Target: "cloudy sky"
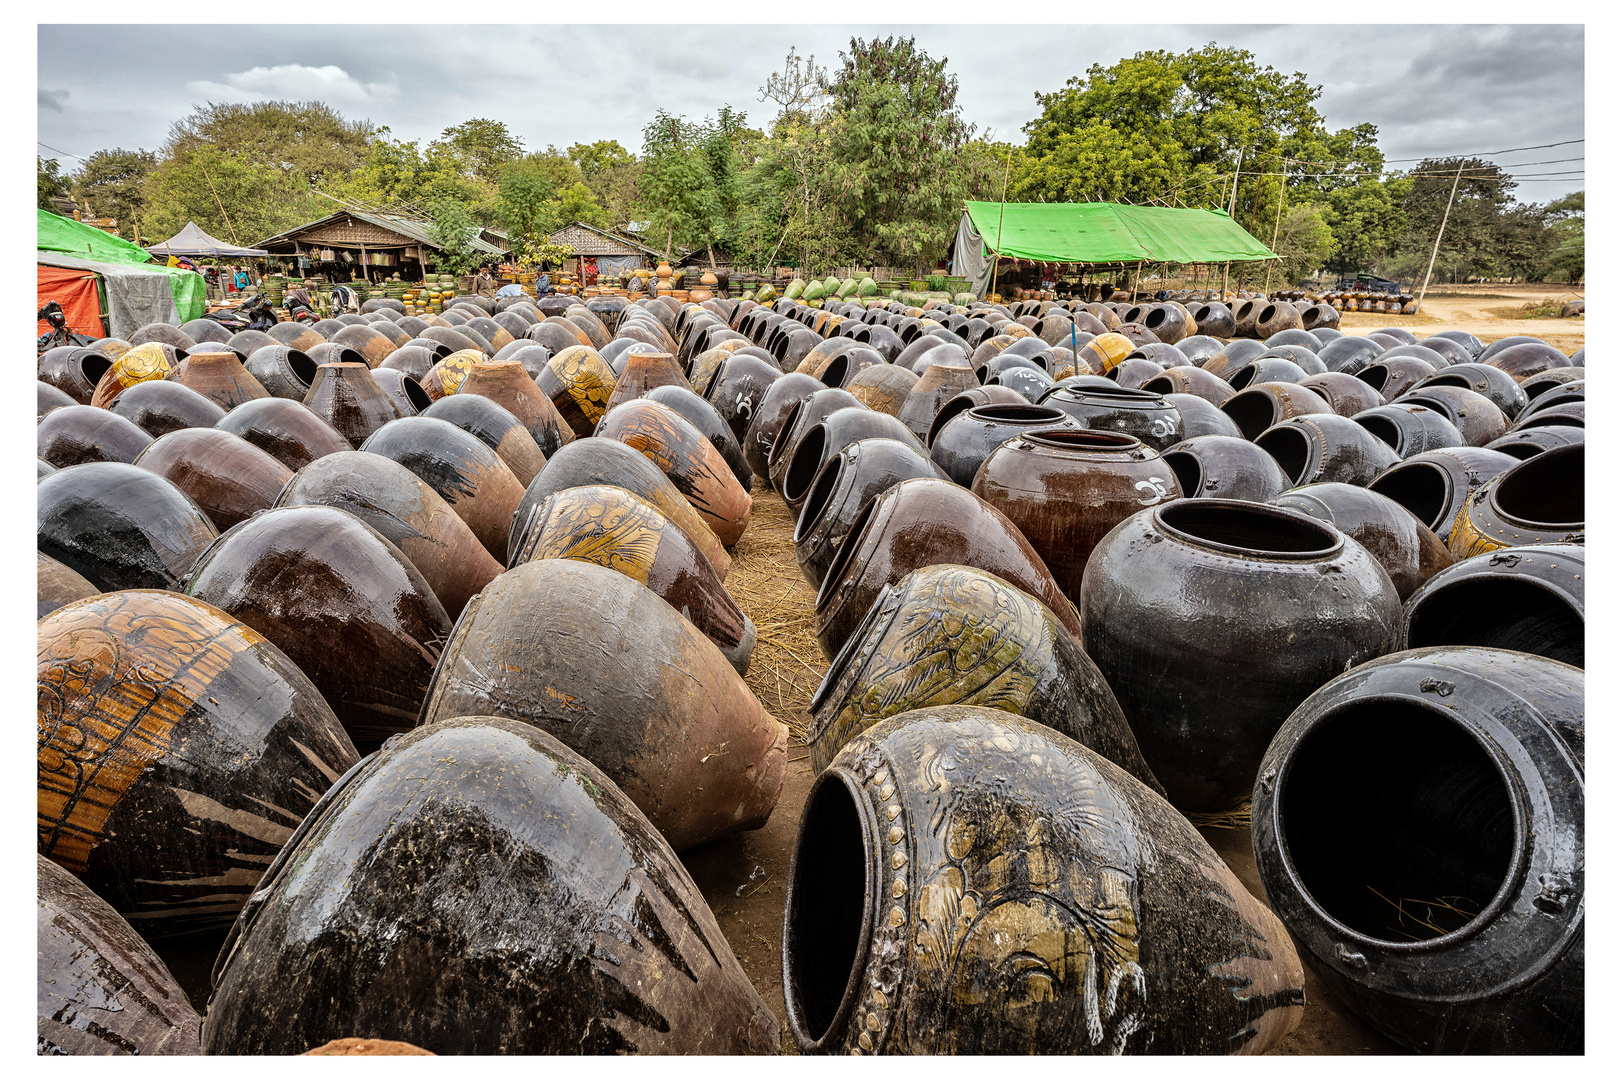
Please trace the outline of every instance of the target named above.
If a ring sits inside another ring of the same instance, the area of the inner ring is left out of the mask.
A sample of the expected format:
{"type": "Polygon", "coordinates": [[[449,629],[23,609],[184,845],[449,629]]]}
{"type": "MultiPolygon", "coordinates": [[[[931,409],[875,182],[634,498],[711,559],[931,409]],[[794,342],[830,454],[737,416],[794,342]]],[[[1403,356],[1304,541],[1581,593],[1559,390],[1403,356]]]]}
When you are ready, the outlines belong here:
{"type": "MultiPolygon", "coordinates": [[[[1023,141],[1022,126],[1040,113],[1033,94],[1059,89],[1068,77],[1145,49],[1183,50],[1213,41],[1250,50],[1262,64],[1303,75],[1323,89],[1318,105],[1331,128],[1372,121],[1389,160],[1488,152],[1581,139],[1584,132],[1584,28],[1580,25],[857,25],[390,25],[380,22],[362,26],[40,25],[38,29],[38,122],[39,154],[60,159],[65,171],[100,148],[158,148],[172,123],[202,103],[321,99],[346,115],[389,127],[396,137],[427,144],[445,128],[477,116],[503,121],[531,150],[610,138],[639,153],[642,127],[659,107],[695,119],[727,103],[748,113],[753,126],[764,126],[774,108],[759,101],[759,89],[792,46],[831,67],[850,38],[912,33],[931,55],[948,57],[966,119],[999,138],[1023,141]],[[136,58],[136,62],[96,62],[95,57],[136,58]]],[[[1496,161],[1524,177],[1516,197],[1540,203],[1583,187],[1584,145],[1501,154],[1496,161]]]]}

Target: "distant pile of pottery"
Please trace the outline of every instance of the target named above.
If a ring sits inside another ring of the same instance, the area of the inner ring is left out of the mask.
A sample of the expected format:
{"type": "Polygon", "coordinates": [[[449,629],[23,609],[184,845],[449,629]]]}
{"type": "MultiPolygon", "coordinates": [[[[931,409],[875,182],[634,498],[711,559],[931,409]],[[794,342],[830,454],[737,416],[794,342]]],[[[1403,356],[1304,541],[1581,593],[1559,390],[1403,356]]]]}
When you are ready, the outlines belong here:
{"type": "MultiPolygon", "coordinates": [[[[674,852],[767,820],[784,779],[786,732],[742,683],[754,630],[721,585],[761,477],[799,514],[794,543],[830,668],[812,703],[811,791],[794,853],[782,941],[788,1027],[802,1050],[849,1052],[1261,1052],[1300,1021],[1304,977],[1287,926],[1326,981],[1391,1037],[1426,1050],[1568,1050],[1582,1042],[1582,361],[1534,341],[1301,331],[1218,341],[1182,306],[799,303],[559,298],[459,303],[436,322],[379,309],[330,324],[208,343],[165,327],[40,358],[40,852],[91,888],[107,911],[61,887],[104,932],[103,963],[64,945],[48,1009],[42,939],[40,1045],[110,1053],[70,1020],[94,994],[118,997],[127,940],[230,931],[200,1041],[208,1052],[297,1052],[343,1037],[401,1040],[435,1052],[776,1052],[780,1033],[674,852]],[[1250,895],[1178,811],[1220,809],[1254,798],[1258,860],[1277,918],[1250,895]]],[[[196,1048],[196,1015],[177,1006],[165,1020],[126,1007],[125,1050],[196,1048]]],[[[162,964],[148,956],[127,983],[149,997],[162,964]]]]}

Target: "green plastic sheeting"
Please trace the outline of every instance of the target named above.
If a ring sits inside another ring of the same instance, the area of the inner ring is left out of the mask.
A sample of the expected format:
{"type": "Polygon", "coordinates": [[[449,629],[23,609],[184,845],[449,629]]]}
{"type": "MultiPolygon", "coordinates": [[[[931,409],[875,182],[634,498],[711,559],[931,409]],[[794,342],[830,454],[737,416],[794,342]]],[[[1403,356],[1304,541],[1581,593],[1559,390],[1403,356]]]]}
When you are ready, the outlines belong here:
{"type": "Polygon", "coordinates": [[[71,219],[38,209],[37,246],[40,252],[55,252],[93,262],[132,266],[166,275],[181,323],[201,317],[205,310],[206,284],[201,274],[152,262],[152,256],[142,248],[121,238],[71,219]]]}
{"type": "Polygon", "coordinates": [[[1222,211],[1099,203],[1000,203],[967,201],[967,213],[988,250],[1002,256],[1042,262],[1075,263],[1123,263],[1152,262],[1197,263],[1264,260],[1278,257],[1222,211]]]}

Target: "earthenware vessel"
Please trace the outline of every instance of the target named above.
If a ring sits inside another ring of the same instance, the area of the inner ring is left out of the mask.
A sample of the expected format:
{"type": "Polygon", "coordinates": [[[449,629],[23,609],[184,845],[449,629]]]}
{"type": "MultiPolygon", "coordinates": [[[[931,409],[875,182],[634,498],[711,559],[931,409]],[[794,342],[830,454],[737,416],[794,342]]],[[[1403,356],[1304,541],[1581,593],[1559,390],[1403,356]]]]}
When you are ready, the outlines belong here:
{"type": "Polygon", "coordinates": [[[146,448],[132,463],[172,482],[204,511],[220,533],[271,505],[294,473],[278,460],[232,433],[212,428],[187,428],[162,436],[146,448]]]}
{"type": "Polygon", "coordinates": [[[476,349],[470,348],[452,352],[435,362],[426,375],[419,380],[430,400],[437,400],[458,390],[475,363],[483,362],[485,356],[476,349]]]}
{"type": "Polygon", "coordinates": [[[452,624],[444,608],[420,572],[399,549],[359,518],[328,505],[310,505],[270,509],[233,528],[199,558],[186,584],[186,594],[211,604],[263,634],[309,676],[359,749],[369,752],[385,739],[413,725],[443,640],[449,636],[452,624]]]}
{"type": "Polygon", "coordinates": [[[1585,548],[1579,544],[1537,544],[1483,553],[1458,562],[1436,574],[1405,602],[1398,647],[1474,646],[1532,653],[1581,668],[1585,663],[1585,548]]]}
{"type": "Polygon", "coordinates": [[[1298,416],[1317,414],[1332,415],[1332,409],[1323,398],[1299,384],[1265,382],[1249,385],[1220,407],[1237,426],[1244,437],[1253,440],[1274,425],[1298,416]]]}
{"type": "Polygon", "coordinates": [[[823,465],[852,442],[873,438],[894,439],[924,454],[924,448],[897,418],[856,405],[834,410],[797,440],[787,468],[783,471],[781,493],[792,514],[798,515],[810,493],[813,481],[823,465]]]}
{"type": "Polygon", "coordinates": [[[1550,425],[1514,430],[1488,444],[1485,449],[1502,452],[1520,460],[1524,460],[1546,450],[1585,441],[1585,428],[1580,426],[1560,425],[1550,425]]]}
{"type": "Polygon", "coordinates": [[[1157,450],[1183,440],[1182,419],[1176,408],[1159,395],[1142,390],[1120,388],[1059,386],[1041,397],[1041,404],[1060,410],[1075,418],[1086,428],[1134,437],[1157,450]]]}
{"type": "MultiPolygon", "coordinates": [[[[757,409],[772,384],[782,377],[782,373],[774,363],[751,353],[734,353],[729,356],[718,369],[705,393],[706,399],[714,406],[737,440],[741,452],[757,409]]],[[[745,462],[754,476],[754,470],[745,452],[745,462]]]]}
{"type": "Polygon", "coordinates": [[[56,559],[37,551],[37,619],[72,601],[96,594],[100,591],[84,577],[56,559]]]}
{"type": "Polygon", "coordinates": [[[1461,1054],[1582,1053],[1584,1045],[1585,782],[1583,674],[1579,669],[1539,656],[1499,649],[1436,647],[1399,652],[1338,675],[1304,701],[1272,741],[1253,794],[1253,837],[1257,868],[1271,906],[1301,945],[1304,960],[1353,1012],[1394,1041],[1419,1052],[1461,1054]]]}
{"type": "Polygon", "coordinates": [[[1378,344],[1363,337],[1346,336],[1325,344],[1318,352],[1319,359],[1325,364],[1328,371],[1356,375],[1383,352],[1378,344]]]}
{"type": "Polygon", "coordinates": [[[897,416],[922,444],[927,438],[928,432],[938,410],[944,403],[963,391],[978,385],[974,372],[967,367],[949,366],[934,364],[921,373],[918,381],[909,393],[897,416]]]}
{"type": "Polygon", "coordinates": [[[328,786],[357,761],[356,750],[312,681],[281,651],[250,626],[205,602],[163,590],[124,590],[81,599],[49,614],[38,622],[38,852],[72,873],[152,940],[223,931],[256,887],[267,864],[328,786]]]}
{"type": "Polygon", "coordinates": [[[1570,360],[1557,349],[1538,340],[1525,341],[1503,348],[1497,348],[1506,343],[1507,339],[1490,346],[1477,358],[1479,362],[1504,371],[1519,381],[1551,369],[1570,365],[1570,360]]]}
{"type": "Polygon", "coordinates": [[[151,442],[153,437],[129,420],[102,407],[72,404],[52,410],[36,424],[37,457],[60,469],[88,462],[132,462],[151,442]]]}
{"type": "Polygon", "coordinates": [[[770,475],[770,456],[778,438],[800,402],[814,394],[828,389],[812,376],[790,372],[772,381],[753,409],[753,417],[742,440],[745,458],[754,474],[767,479],[770,475]]]}
{"type": "Polygon", "coordinates": [[[1362,545],[1385,568],[1400,601],[1404,601],[1432,577],[1455,562],[1446,545],[1407,509],[1385,496],[1351,484],[1332,482],[1299,486],[1271,500],[1269,504],[1299,511],[1327,523],[1362,545]]]}
{"type": "Polygon", "coordinates": [[[94,349],[75,346],[59,346],[39,355],[36,378],[63,392],[78,404],[90,404],[98,384],[111,368],[115,359],[94,349]]]}
{"type": "Polygon", "coordinates": [[[199,349],[192,352],[185,361],[168,376],[170,380],[195,390],[227,412],[246,401],[272,396],[244,366],[237,353],[225,351],[203,351],[199,349]]]}
{"type": "Polygon", "coordinates": [[[613,371],[595,350],[576,345],[552,356],[534,377],[537,387],[548,396],[557,412],[577,438],[588,437],[604,412],[616,381],[613,371]]]}
{"type": "Polygon", "coordinates": [[[1356,372],[1354,376],[1367,383],[1379,393],[1383,401],[1389,403],[1404,395],[1420,382],[1436,374],[1437,369],[1423,361],[1412,357],[1394,357],[1386,360],[1382,354],[1381,358],[1356,372]]]}
{"type": "Polygon", "coordinates": [[[1464,446],[1464,439],[1454,424],[1438,411],[1421,405],[1407,404],[1384,404],[1353,414],[1352,419],[1388,445],[1403,459],[1432,450],[1464,446]]]}
{"type": "Polygon", "coordinates": [[[475,394],[489,398],[504,407],[525,425],[543,454],[550,456],[575,439],[576,435],[549,398],[525,372],[522,365],[515,361],[474,363],[454,392],[460,394],[475,394]]]}
{"type": "Polygon", "coordinates": [[[1152,769],[1179,809],[1207,811],[1227,808],[1250,791],[1258,764],[1273,735],[1302,700],[1331,677],[1388,649],[1401,608],[1388,574],[1366,550],[1332,527],[1299,512],[1237,500],[1197,499],[1142,510],[1113,530],[1095,550],[1079,587],[1084,647],[1110,683],[1152,769]],[[1240,581],[1247,600],[1240,606],[1229,601],[1240,581]]]}
{"type": "Polygon", "coordinates": [[[941,706],[899,714],[856,736],[812,786],[794,850],[784,919],[783,974],[789,1028],[802,1053],[1261,1053],[1299,1024],[1304,1005],[1303,972],[1282,924],[1249,894],[1195,829],[1150,789],[1088,748],[1032,720],[983,706],[941,706]]]}
{"type": "Polygon", "coordinates": [[[1510,426],[1508,417],[1488,397],[1461,386],[1432,384],[1425,387],[1411,390],[1394,400],[1393,404],[1416,404],[1431,408],[1445,416],[1459,431],[1466,445],[1482,446],[1506,433],[1510,426]]]}
{"type": "Polygon", "coordinates": [[[397,408],[402,416],[414,416],[426,410],[432,403],[418,380],[398,370],[379,367],[372,371],[372,377],[397,408]]]}
{"type": "Polygon", "coordinates": [[[373,434],[389,422],[400,418],[400,411],[378,384],[369,367],[362,363],[320,364],[310,390],[302,404],[340,433],[350,444],[351,448],[358,448],[373,434]]]}
{"type": "Polygon", "coordinates": [[[1057,430],[1082,430],[1081,423],[1067,414],[1051,407],[1023,404],[981,405],[957,412],[943,425],[931,432],[930,458],[955,482],[965,487],[970,486],[980,465],[991,452],[1016,435],[1057,430]]]}
{"type": "Polygon", "coordinates": [[[1393,449],[1350,418],[1330,413],[1293,417],[1274,425],[1255,437],[1256,444],[1274,457],[1293,485],[1325,483],[1346,483],[1365,488],[1377,475],[1401,460],[1393,449]]]}
{"type": "Polygon", "coordinates": [[[37,898],[37,1053],[42,1056],[125,1055],[199,1055],[201,1021],[187,996],[155,952],[124,918],[72,875],[44,857],[36,856],[37,898]]]}
{"type": "Polygon", "coordinates": [[[1483,484],[1517,464],[1518,458],[1482,448],[1461,446],[1416,454],[1389,468],[1368,485],[1369,489],[1389,497],[1406,507],[1445,542],[1449,541],[1456,517],[1470,498],[1483,484]]]}
{"type": "Polygon", "coordinates": [[[57,471],[37,481],[37,550],[60,561],[102,591],[141,588],[177,590],[201,551],[217,537],[217,531],[203,511],[174,484],[145,469],[124,462],[93,462],[57,471]]]}
{"type": "Polygon", "coordinates": [[[634,398],[608,411],[598,425],[596,435],[620,441],[644,454],[669,477],[725,546],[735,544],[748,526],[752,510],[751,500],[722,457],[699,430],[668,407],[654,402],[634,398]]]}
{"type": "Polygon", "coordinates": [[[826,571],[866,501],[903,480],[915,478],[946,479],[944,472],[910,442],[881,438],[855,440],[825,462],[813,479],[794,532],[795,554],[803,575],[814,588],[820,587],[826,571]]]}
{"type": "Polygon", "coordinates": [[[1185,498],[1211,498],[1266,502],[1280,495],[1292,485],[1274,457],[1255,443],[1235,436],[1210,435],[1196,437],[1170,447],[1161,456],[1166,466],[1172,471],[1185,498]]]}
{"type": "Polygon", "coordinates": [[[97,383],[88,403],[94,406],[106,409],[122,391],[142,381],[167,378],[175,365],[187,355],[155,342],[137,346],[119,356],[105,372],[97,383]]]}
{"type": "Polygon", "coordinates": [[[188,387],[161,379],[140,383],[121,394],[108,410],[131,421],[155,439],[180,429],[214,427],[225,415],[225,410],[188,387]]]}
{"type": "Polygon", "coordinates": [[[1308,376],[1299,383],[1322,397],[1337,415],[1351,417],[1382,406],[1383,401],[1379,393],[1365,382],[1343,372],[1333,371],[1308,376]]]}
{"type": "Polygon", "coordinates": [[[37,397],[36,422],[55,409],[77,403],[72,397],[48,383],[41,381],[37,381],[37,397]]]}
{"type": "Polygon", "coordinates": [[[744,457],[741,447],[729,426],[712,404],[693,392],[674,385],[654,387],[644,395],[646,399],[667,406],[680,415],[700,431],[720,454],[746,492],[752,491],[754,475],[744,457]]]}
{"type": "Polygon", "coordinates": [[[1144,391],[1163,395],[1171,393],[1191,394],[1202,398],[1215,406],[1220,406],[1237,392],[1225,381],[1202,369],[1186,364],[1165,368],[1139,386],[1144,391]]]}
{"type": "Polygon", "coordinates": [[[1448,539],[1449,547],[1457,560],[1502,548],[1551,543],[1582,543],[1585,537],[1584,442],[1545,451],[1489,479],[1470,495],[1454,520],[1448,539]]]}
{"type": "Polygon", "coordinates": [[[787,768],[787,728],[767,713],[714,643],[655,592],[629,576],[603,566],[567,558],[541,558],[511,568],[469,603],[448,644],[421,714],[422,725],[462,715],[498,715],[536,725],[599,765],[677,851],[737,831],[761,828],[776,804],[787,768]]]}
{"type": "Polygon", "coordinates": [[[333,426],[300,403],[279,398],[267,398],[245,403],[225,415],[214,425],[219,429],[239,436],[263,450],[294,471],[323,456],[352,449],[349,443],[333,426]]]}
{"type": "Polygon", "coordinates": [[[300,470],[277,496],[276,507],[329,506],[351,513],[396,546],[420,573],[451,619],[458,617],[468,599],[501,573],[504,567],[493,558],[459,516],[430,486],[400,463],[377,454],[346,450],[323,458],[300,470]]]}

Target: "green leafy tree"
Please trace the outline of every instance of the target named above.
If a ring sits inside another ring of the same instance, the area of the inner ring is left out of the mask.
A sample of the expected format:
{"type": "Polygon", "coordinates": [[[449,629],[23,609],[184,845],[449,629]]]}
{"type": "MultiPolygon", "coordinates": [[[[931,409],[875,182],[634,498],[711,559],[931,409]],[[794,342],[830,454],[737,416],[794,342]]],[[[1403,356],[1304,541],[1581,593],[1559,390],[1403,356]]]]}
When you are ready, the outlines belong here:
{"type": "Polygon", "coordinates": [[[70,192],[68,184],[59,171],[59,165],[56,159],[43,159],[37,155],[37,168],[38,208],[57,213],[56,200],[70,192]]]}
{"type": "Polygon", "coordinates": [[[744,190],[741,178],[760,136],[746,128],[744,114],[724,104],[713,119],[694,124],[661,110],[644,129],[643,169],[639,182],[639,192],[655,238],[664,233],[666,254],[674,254],[675,245],[708,248],[713,265],[715,243],[728,241],[735,227],[744,190]]]}
{"type": "Polygon", "coordinates": [[[871,256],[923,272],[942,257],[956,226],[967,184],[957,156],[975,129],[962,118],[956,77],[947,73],[947,59],[934,59],[910,38],[850,39],[850,52],[840,52],[841,66],[826,87],[838,136],[830,142],[829,172],[834,210],[845,220],[857,245],[871,256]]]}
{"type": "Polygon", "coordinates": [[[566,153],[579,170],[594,199],[603,210],[608,227],[622,227],[632,221],[639,202],[638,182],[642,169],[641,164],[633,154],[614,140],[600,140],[593,143],[571,145],[566,153]]]}
{"type": "Polygon", "coordinates": [[[374,132],[369,121],[349,121],[325,103],[273,101],[250,104],[204,104],[173,125],[159,156],[166,161],[203,146],[282,171],[292,183],[294,175],[318,187],[346,176],[360,166],[374,132]]]}
{"type": "Polygon", "coordinates": [[[1581,282],[1585,272],[1585,192],[1579,191],[1553,201],[1545,207],[1558,245],[1548,260],[1546,269],[1551,276],[1560,276],[1570,283],[1581,282]]]}
{"type": "Polygon", "coordinates": [[[303,176],[204,143],[169,155],[146,176],[145,191],[147,206],[144,230],[158,238],[170,236],[192,221],[211,234],[244,246],[321,216],[330,205],[316,196],[303,176]]]}
{"type": "Polygon", "coordinates": [[[464,202],[453,197],[441,196],[431,199],[428,208],[431,215],[430,235],[440,250],[433,255],[434,264],[439,270],[459,275],[468,273],[489,257],[473,247],[473,241],[478,235],[480,224],[472,215],[464,202]]]}
{"type": "Polygon", "coordinates": [[[395,205],[412,201],[420,197],[428,177],[429,166],[415,141],[405,142],[391,138],[389,127],[381,127],[374,133],[358,167],[334,187],[333,193],[377,204],[395,205]]]}
{"type": "MultiPolygon", "coordinates": [[[[71,178],[74,199],[89,205],[94,216],[116,218],[120,237],[137,242],[137,230],[143,222],[146,205],[145,179],[157,163],[156,155],[151,151],[118,149],[96,151],[71,178]]],[[[161,238],[142,235],[139,241],[146,242],[161,238]]]]}
{"type": "Polygon", "coordinates": [[[1335,250],[1335,238],[1324,207],[1319,205],[1296,205],[1285,209],[1274,250],[1282,259],[1270,272],[1264,271],[1264,283],[1276,287],[1291,287],[1324,266],[1335,250]]]}
{"type": "Polygon", "coordinates": [[[1517,204],[1498,216],[1495,226],[1495,248],[1499,269],[1508,271],[1512,277],[1518,275],[1528,282],[1544,280],[1548,273],[1548,265],[1560,244],[1559,237],[1551,226],[1547,208],[1533,204],[1517,204]]]}
{"type": "Polygon", "coordinates": [[[1403,204],[1405,229],[1394,250],[1393,266],[1410,270],[1409,277],[1422,277],[1445,214],[1446,224],[1437,259],[1437,277],[1485,276],[1500,272],[1496,230],[1498,218],[1512,206],[1514,182],[1493,163],[1479,159],[1426,159],[1410,170],[1411,187],[1403,204]],[[1457,177],[1458,185],[1449,211],[1448,204],[1457,177]]]}
{"type": "Polygon", "coordinates": [[[430,156],[437,154],[440,160],[449,164],[466,179],[474,180],[484,185],[493,186],[498,182],[500,166],[521,157],[524,152],[521,141],[511,134],[503,122],[476,118],[443,130],[439,139],[429,145],[430,156]]]}
{"type": "Polygon", "coordinates": [[[1365,177],[1361,182],[1331,190],[1324,199],[1324,217],[1332,232],[1335,245],[1327,263],[1340,275],[1350,275],[1366,270],[1393,249],[1407,229],[1403,207],[1412,184],[1409,178],[1394,178],[1384,181],[1365,177]]]}

